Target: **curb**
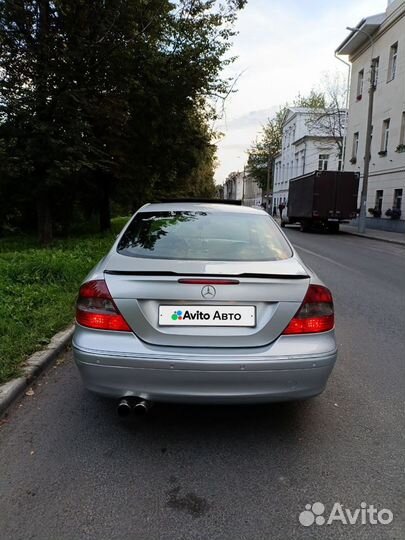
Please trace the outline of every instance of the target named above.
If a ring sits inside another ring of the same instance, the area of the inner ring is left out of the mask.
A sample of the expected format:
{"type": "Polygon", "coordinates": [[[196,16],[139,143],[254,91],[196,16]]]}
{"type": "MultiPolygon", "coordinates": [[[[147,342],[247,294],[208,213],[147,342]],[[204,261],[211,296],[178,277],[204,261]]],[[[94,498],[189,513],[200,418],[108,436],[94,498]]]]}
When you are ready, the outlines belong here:
{"type": "Polygon", "coordinates": [[[405,241],[392,239],[388,238],[384,238],[376,236],[371,236],[373,235],[359,233],[345,230],[341,230],[341,233],[346,234],[352,235],[369,239],[371,239],[384,242],[398,245],[405,246],[405,241]]]}
{"type": "Polygon", "coordinates": [[[73,335],[74,325],[70,325],[68,328],[54,335],[46,348],[33,354],[24,362],[22,370],[23,375],[8,382],[0,385],[0,417],[4,414],[8,407],[23,394],[28,385],[51,364],[68,345],[73,335]]]}
{"type": "MultiPolygon", "coordinates": [[[[377,236],[366,234],[360,233],[353,231],[346,230],[341,228],[339,234],[346,234],[360,237],[375,240],[393,244],[400,245],[405,247],[405,240],[398,240],[389,238],[385,238],[377,236]]],[[[275,220],[280,226],[280,221],[279,219],[275,219],[275,220]]],[[[398,233],[393,233],[396,234],[400,234],[398,233]]]]}

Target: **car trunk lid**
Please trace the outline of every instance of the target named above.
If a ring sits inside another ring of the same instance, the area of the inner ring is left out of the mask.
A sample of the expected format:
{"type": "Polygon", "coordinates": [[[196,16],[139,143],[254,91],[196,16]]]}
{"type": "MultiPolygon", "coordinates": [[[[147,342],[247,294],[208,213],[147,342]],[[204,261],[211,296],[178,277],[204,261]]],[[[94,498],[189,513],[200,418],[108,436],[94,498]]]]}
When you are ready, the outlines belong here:
{"type": "Polygon", "coordinates": [[[136,335],[144,341],[155,345],[209,347],[235,347],[262,346],[276,340],[299,308],[309,285],[309,277],[300,262],[295,257],[278,261],[246,262],[219,262],[191,261],[133,258],[114,253],[106,263],[105,280],[118,308],[136,335]],[[159,316],[161,306],[167,306],[175,312],[186,307],[204,312],[205,308],[213,306],[226,313],[242,307],[248,307],[249,314],[254,311],[254,325],[238,326],[209,323],[203,326],[196,321],[196,326],[183,324],[179,321],[172,325],[162,325],[159,316]],[[198,283],[211,278],[213,282],[214,295],[202,296],[205,283],[198,283]],[[231,278],[228,284],[216,283],[223,278],[231,278]]]}

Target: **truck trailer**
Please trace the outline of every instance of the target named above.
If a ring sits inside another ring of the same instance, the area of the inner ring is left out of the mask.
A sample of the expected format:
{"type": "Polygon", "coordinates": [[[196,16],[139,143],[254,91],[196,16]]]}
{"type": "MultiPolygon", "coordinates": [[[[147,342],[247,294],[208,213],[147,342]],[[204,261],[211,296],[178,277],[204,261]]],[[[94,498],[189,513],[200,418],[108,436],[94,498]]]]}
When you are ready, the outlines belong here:
{"type": "Polygon", "coordinates": [[[313,228],[325,229],[331,232],[339,232],[339,223],[355,218],[357,214],[357,206],[359,182],[359,173],[338,171],[316,171],[290,180],[287,206],[281,218],[281,227],[290,224],[299,223],[301,231],[307,231],[313,228]]]}

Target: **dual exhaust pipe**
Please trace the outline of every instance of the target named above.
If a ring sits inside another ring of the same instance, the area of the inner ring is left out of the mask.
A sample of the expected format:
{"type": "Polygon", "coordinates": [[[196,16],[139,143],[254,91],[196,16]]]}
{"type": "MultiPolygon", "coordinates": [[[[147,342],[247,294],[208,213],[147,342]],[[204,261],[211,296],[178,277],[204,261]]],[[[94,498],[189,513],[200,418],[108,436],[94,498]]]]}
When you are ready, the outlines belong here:
{"type": "Polygon", "coordinates": [[[145,416],[149,411],[152,406],[152,402],[144,400],[135,401],[135,398],[122,398],[119,402],[117,408],[117,412],[120,417],[125,417],[129,416],[133,411],[136,416],[145,416]]]}

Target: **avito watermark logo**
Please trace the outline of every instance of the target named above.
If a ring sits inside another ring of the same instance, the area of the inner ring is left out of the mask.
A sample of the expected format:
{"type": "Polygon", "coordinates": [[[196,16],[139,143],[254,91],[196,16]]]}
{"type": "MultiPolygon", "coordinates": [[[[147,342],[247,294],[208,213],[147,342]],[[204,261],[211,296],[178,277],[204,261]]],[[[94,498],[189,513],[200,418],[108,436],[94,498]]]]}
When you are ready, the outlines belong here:
{"type": "Polygon", "coordinates": [[[298,518],[301,525],[308,527],[314,524],[319,526],[324,525],[330,525],[336,522],[346,525],[362,524],[363,525],[369,524],[374,525],[389,525],[393,520],[393,514],[391,510],[385,508],[380,510],[373,505],[369,505],[365,502],[360,503],[360,508],[352,509],[346,507],[338,502],[334,504],[329,514],[326,513],[326,508],[324,504],[319,501],[314,503],[305,505],[305,510],[300,513],[298,518]]]}

